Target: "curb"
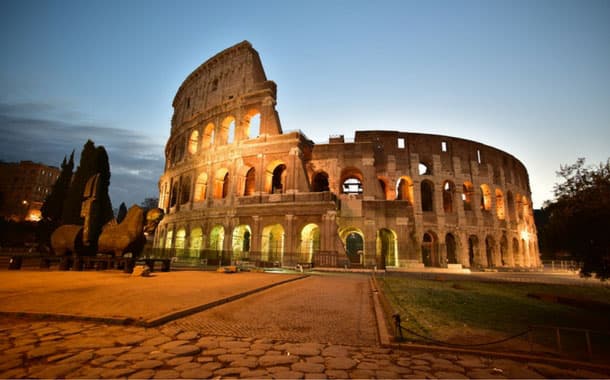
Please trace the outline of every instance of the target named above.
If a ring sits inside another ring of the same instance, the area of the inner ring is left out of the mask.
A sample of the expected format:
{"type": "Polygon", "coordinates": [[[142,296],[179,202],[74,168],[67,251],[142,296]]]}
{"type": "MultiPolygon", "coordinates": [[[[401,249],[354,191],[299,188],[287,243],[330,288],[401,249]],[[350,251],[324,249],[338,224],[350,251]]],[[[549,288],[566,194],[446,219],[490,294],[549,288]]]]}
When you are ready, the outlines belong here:
{"type": "Polygon", "coordinates": [[[490,351],[462,348],[455,348],[442,346],[411,343],[402,343],[392,342],[396,338],[390,334],[380,299],[380,291],[375,278],[371,275],[370,282],[373,294],[373,302],[377,324],[377,329],[381,347],[402,350],[414,350],[459,353],[464,353],[526,361],[531,362],[537,362],[563,366],[587,369],[597,371],[602,371],[610,375],[610,366],[606,365],[560,358],[507,352],[490,351]]]}
{"type": "Polygon", "coordinates": [[[28,318],[61,321],[80,321],[111,324],[114,325],[132,325],[142,327],[156,327],[179,318],[187,316],[225,304],[280,285],[288,283],[308,277],[310,275],[302,275],[267,285],[220,299],[204,304],[190,307],[147,320],[139,320],[129,317],[109,317],[83,316],[70,314],[38,312],[24,312],[0,311],[0,317],[28,318]]]}

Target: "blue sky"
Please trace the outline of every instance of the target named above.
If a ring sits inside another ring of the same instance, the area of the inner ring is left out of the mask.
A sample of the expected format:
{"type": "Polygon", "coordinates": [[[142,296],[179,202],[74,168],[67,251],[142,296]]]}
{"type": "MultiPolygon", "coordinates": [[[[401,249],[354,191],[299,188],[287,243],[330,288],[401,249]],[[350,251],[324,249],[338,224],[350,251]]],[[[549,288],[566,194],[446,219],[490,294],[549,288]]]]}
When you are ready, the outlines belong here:
{"type": "Polygon", "coordinates": [[[278,110],[284,131],[300,129],[315,142],[326,142],[330,133],[352,137],[355,130],[376,129],[442,134],[475,140],[512,153],[528,167],[535,208],[551,198],[558,168],[584,156],[591,165],[610,158],[610,1],[455,1],[133,1],[0,1],[0,160],[34,160],[57,166],[74,148],[78,154],[88,137],[107,148],[111,163],[111,196],[113,205],[139,203],[146,197],[158,195],[157,182],[164,166],[163,148],[169,135],[173,96],[186,76],[213,54],[246,39],[259,51],[268,78],[278,83],[278,110]]]}

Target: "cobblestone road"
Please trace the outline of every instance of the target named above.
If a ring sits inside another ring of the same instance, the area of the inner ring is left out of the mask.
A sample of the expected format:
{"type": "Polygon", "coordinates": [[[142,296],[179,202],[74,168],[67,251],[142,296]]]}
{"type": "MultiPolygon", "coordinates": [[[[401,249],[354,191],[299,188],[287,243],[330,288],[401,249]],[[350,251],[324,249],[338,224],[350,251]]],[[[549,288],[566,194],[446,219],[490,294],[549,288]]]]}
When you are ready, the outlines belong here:
{"type": "Polygon", "coordinates": [[[168,326],[176,326],[184,330],[197,330],[203,334],[275,339],[288,341],[345,344],[354,345],[377,345],[376,325],[368,277],[363,275],[317,275],[286,284],[198,314],[172,322],[168,326]]]}

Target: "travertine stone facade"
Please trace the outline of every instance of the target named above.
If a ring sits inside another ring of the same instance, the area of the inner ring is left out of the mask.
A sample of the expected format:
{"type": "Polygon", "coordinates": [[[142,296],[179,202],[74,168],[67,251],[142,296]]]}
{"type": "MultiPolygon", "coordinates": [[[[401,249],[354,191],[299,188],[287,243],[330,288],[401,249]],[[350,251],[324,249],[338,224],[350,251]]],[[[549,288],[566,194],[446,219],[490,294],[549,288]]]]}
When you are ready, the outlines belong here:
{"type": "Polygon", "coordinates": [[[166,169],[160,180],[160,205],[167,213],[155,238],[155,246],[182,259],[217,261],[221,256],[223,261],[250,260],[261,264],[293,266],[303,262],[319,266],[334,266],[407,268],[411,267],[532,268],[540,265],[527,170],[522,163],[508,153],[473,141],[446,136],[390,131],[356,131],[354,142],[345,143],[343,136],[331,137],[328,144],[314,144],[301,132],[283,133],[276,109],[276,84],[266,78],[258,53],[245,41],[214,56],[199,67],[184,81],[173,102],[174,112],[171,135],[166,147],[166,169]]]}

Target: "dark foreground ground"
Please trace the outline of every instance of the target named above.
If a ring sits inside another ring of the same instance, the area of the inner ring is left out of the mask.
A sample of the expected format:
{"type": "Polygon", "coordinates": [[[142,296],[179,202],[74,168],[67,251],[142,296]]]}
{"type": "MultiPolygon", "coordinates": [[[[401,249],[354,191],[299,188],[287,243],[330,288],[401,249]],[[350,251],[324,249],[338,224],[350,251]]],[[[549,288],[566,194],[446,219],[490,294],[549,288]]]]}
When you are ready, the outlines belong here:
{"type": "Polygon", "coordinates": [[[573,365],[546,364],[536,359],[508,359],[483,353],[393,348],[380,346],[371,289],[368,276],[349,274],[325,274],[296,279],[295,275],[244,273],[230,275],[202,272],[179,272],[161,273],[152,278],[136,278],[117,272],[74,272],[0,271],[0,378],[221,378],[225,377],[260,378],[608,378],[607,374],[573,365]],[[185,316],[179,313],[218,302],[241,293],[254,292],[248,296],[185,316]],[[164,316],[170,321],[154,327],[145,327],[146,323],[164,316]],[[18,313],[19,309],[30,312],[26,318],[18,313]],[[131,325],[117,325],[127,321],[131,325]]]}

